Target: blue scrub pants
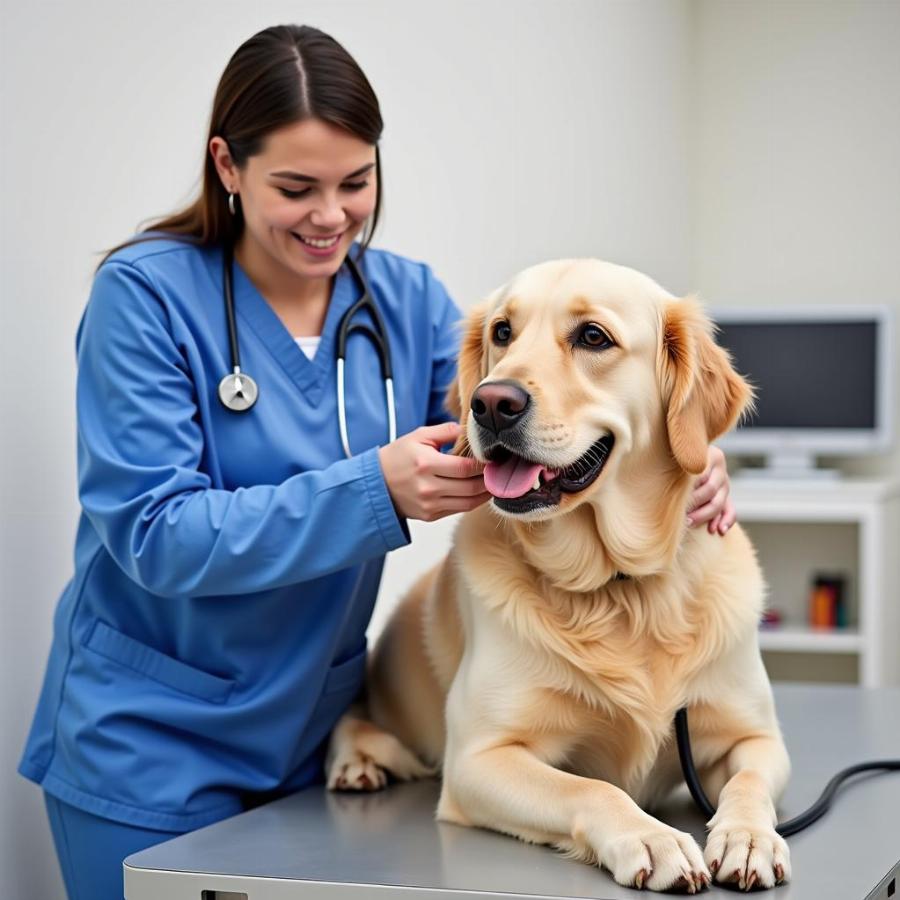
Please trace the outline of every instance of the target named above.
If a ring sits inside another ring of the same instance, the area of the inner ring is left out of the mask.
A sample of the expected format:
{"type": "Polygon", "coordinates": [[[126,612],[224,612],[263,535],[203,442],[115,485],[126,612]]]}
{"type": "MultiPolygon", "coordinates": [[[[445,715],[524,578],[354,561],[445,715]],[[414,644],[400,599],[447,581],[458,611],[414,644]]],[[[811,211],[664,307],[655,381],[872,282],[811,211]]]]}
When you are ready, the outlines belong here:
{"type": "Polygon", "coordinates": [[[177,836],[178,832],[159,831],[135,827],[96,816],[67,804],[44,792],[45,801],[56,850],[69,900],[123,900],[124,891],[122,862],[128,855],[177,836]]]}
{"type": "MultiPolygon", "coordinates": [[[[44,791],[44,797],[59,863],[69,900],[124,900],[123,861],[127,856],[185,833],[154,830],[134,826],[99,817],[63,802],[44,791]]],[[[290,792],[275,790],[267,792],[244,792],[238,796],[244,811],[281,798],[290,792]]],[[[317,778],[312,783],[319,783],[323,779],[317,778]]]]}

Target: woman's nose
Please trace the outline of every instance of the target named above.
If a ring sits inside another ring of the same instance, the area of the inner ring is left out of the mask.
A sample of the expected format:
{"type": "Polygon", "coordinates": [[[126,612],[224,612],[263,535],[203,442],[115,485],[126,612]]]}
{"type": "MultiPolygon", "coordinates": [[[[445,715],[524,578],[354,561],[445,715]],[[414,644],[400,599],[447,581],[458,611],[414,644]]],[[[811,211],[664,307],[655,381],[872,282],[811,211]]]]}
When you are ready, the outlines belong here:
{"type": "Polygon", "coordinates": [[[326,229],[338,227],[344,224],[346,220],[346,215],[337,197],[323,196],[322,200],[310,214],[310,220],[314,226],[326,229]]]}

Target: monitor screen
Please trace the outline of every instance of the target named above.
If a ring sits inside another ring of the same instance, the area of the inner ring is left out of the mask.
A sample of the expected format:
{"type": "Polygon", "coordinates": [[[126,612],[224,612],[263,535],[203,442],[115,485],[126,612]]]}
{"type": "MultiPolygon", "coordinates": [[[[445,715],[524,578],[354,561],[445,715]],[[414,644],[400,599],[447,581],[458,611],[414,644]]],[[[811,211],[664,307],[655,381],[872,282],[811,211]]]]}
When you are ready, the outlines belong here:
{"type": "Polygon", "coordinates": [[[736,370],[746,377],[756,389],[756,413],[743,422],[740,431],[761,428],[786,429],[859,429],[870,431],[877,427],[879,376],[878,322],[872,320],[820,321],[792,321],[774,320],[719,322],[718,343],[730,351],[736,370]]]}

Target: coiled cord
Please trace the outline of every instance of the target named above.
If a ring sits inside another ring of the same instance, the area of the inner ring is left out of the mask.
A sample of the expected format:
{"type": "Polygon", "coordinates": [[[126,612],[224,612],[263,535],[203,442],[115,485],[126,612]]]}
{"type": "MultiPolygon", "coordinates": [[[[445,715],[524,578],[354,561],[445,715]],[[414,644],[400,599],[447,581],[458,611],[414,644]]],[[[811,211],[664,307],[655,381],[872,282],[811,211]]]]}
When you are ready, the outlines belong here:
{"type": "MultiPolygon", "coordinates": [[[[875,770],[895,771],[900,770],[900,760],[880,760],[853,765],[842,770],[831,779],[819,799],[807,810],[796,817],[776,826],[775,831],[783,837],[787,837],[804,829],[820,818],[829,808],[834,795],[841,783],[848,778],[861,772],[875,770]]],[[[690,744],[688,727],[687,708],[680,708],[675,717],[676,740],[684,777],[692,797],[697,805],[707,817],[712,817],[716,811],[703,790],[694,765],[690,744]]]]}

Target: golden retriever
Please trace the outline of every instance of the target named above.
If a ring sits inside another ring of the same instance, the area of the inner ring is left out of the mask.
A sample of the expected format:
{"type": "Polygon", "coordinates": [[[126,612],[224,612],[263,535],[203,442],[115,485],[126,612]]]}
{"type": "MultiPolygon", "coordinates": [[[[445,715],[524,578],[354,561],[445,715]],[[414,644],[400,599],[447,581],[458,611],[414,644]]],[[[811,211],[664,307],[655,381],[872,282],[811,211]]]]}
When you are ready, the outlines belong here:
{"type": "Polygon", "coordinates": [[[709,443],[729,429],[751,401],[751,390],[710,335],[713,327],[694,298],[677,299],[638,271],[597,260],[561,260],[533,266],[515,277],[469,315],[452,402],[466,429],[457,450],[486,461],[484,479],[494,499],[461,517],[448,558],[418,581],[393,615],[371,656],[366,710],[352,709],[335,728],[328,756],[328,785],[333,789],[376,789],[386,782],[385,770],[401,780],[442,772],[439,820],[484,827],[559,848],[574,857],[602,865],[620,885],[695,892],[715,879],[745,888],[773,886],[791,876],[787,845],[775,831],[775,804],[790,770],[756,636],[765,588],[753,548],[738,525],[722,537],[686,527],[685,514],[695,476],[705,468],[709,443]],[[682,705],[689,708],[693,754],[708,796],[719,799],[705,847],[645,812],[681,782],[672,718],[682,705]]]}

